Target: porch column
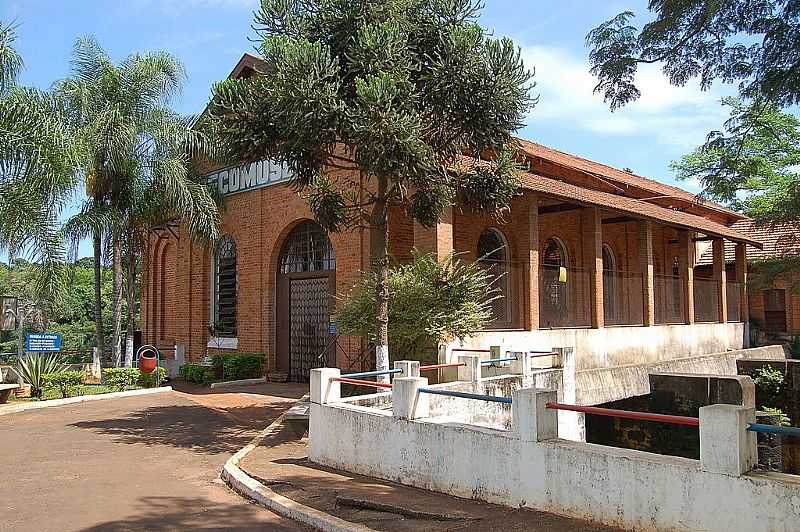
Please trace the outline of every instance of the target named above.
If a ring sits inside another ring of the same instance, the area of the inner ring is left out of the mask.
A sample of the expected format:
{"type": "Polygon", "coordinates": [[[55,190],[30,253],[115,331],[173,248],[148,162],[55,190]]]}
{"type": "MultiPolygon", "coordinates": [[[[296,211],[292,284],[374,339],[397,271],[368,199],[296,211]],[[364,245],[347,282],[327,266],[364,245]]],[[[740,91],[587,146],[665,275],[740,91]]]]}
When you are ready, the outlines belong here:
{"type": "Polygon", "coordinates": [[[527,283],[528,289],[527,297],[526,330],[538,330],[540,325],[540,318],[539,293],[540,289],[539,276],[539,229],[538,196],[532,194],[529,196],[528,207],[528,221],[527,225],[528,233],[528,262],[527,283]]]}
{"type": "Polygon", "coordinates": [[[740,296],[740,319],[745,323],[749,321],[749,306],[747,286],[747,261],[746,244],[742,243],[737,243],[735,247],[735,270],[736,280],[739,284],[740,296]]]}
{"type": "Polygon", "coordinates": [[[414,220],[413,226],[414,246],[421,252],[434,254],[440,262],[453,250],[454,243],[453,234],[453,210],[451,206],[445,208],[438,222],[432,228],[426,228],[414,220]]]}
{"type": "Polygon", "coordinates": [[[728,321],[727,300],[727,292],[726,267],[724,243],[724,239],[714,239],[712,242],[713,264],[713,273],[714,277],[717,281],[718,287],[718,318],[720,323],[725,323],[728,321]]]}
{"type": "Polygon", "coordinates": [[[654,283],[653,229],[652,228],[652,222],[645,220],[640,220],[637,225],[638,233],[638,243],[640,270],[642,275],[643,303],[643,326],[652,326],[655,322],[654,283]]]}
{"type": "Polygon", "coordinates": [[[695,246],[694,239],[695,233],[685,230],[679,230],[678,240],[679,244],[679,273],[684,285],[684,289],[686,301],[684,312],[684,322],[691,325],[695,322],[694,301],[694,286],[693,279],[695,256],[695,246]]]}
{"type": "Polygon", "coordinates": [[[589,276],[589,289],[591,324],[592,328],[604,328],[603,283],[602,238],[602,222],[599,207],[589,207],[581,210],[581,220],[584,268],[589,276]]]}

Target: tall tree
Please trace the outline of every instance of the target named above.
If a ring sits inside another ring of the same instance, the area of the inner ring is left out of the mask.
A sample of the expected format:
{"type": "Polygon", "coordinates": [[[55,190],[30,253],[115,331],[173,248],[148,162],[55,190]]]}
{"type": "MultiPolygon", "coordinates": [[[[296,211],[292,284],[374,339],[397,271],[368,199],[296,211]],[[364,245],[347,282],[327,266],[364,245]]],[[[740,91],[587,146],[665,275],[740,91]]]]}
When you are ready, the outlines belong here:
{"type": "Polygon", "coordinates": [[[739,82],[741,95],[746,98],[761,97],[783,107],[800,103],[800,3],[795,0],[649,0],[648,7],[655,18],[640,29],[632,24],[634,14],[629,11],[622,12],[591,31],[586,38],[590,53],[591,72],[599,78],[595,90],[602,93],[613,110],[638,98],[641,93],[634,83],[639,64],[660,63],[671,84],[681,86],[691,79],[699,76],[702,88],[706,89],[716,80],[732,83],[739,82]]]}
{"type": "MultiPolygon", "coordinates": [[[[164,216],[173,215],[181,217],[191,235],[208,239],[216,237],[218,222],[217,205],[209,188],[193,179],[189,169],[191,158],[206,153],[208,145],[203,134],[190,130],[191,120],[179,116],[169,108],[172,98],[180,92],[185,75],[182,65],[172,56],[163,52],[133,54],[118,64],[114,63],[94,39],[82,38],[73,49],[73,75],[58,84],[57,91],[69,104],[70,117],[86,153],[83,172],[87,197],[81,210],[66,223],[64,232],[74,244],[90,235],[94,240],[96,280],[101,262],[100,250],[103,240],[111,250],[113,297],[112,322],[112,358],[117,366],[122,362],[121,336],[123,271],[123,249],[127,244],[129,262],[142,247],[137,240],[124,241],[142,228],[138,214],[142,208],[141,202],[157,200],[164,216]]],[[[102,320],[98,319],[98,345],[102,340],[102,320]]],[[[95,315],[102,316],[99,297],[95,315]]],[[[128,285],[132,287],[136,279],[128,279],[128,285]]]]}
{"type": "Polygon", "coordinates": [[[216,86],[209,110],[215,129],[236,158],[247,161],[269,158],[286,161],[293,173],[294,185],[305,192],[317,222],[331,232],[369,225],[371,259],[376,275],[376,367],[388,368],[388,209],[398,205],[423,226],[432,226],[457,197],[485,212],[501,212],[518,189],[515,159],[510,144],[533,100],[529,96],[531,74],[524,67],[518,50],[509,39],[491,39],[476,21],[482,3],[472,0],[263,0],[254,20],[261,53],[270,72],[244,80],[229,80],[216,86]],[[494,164],[458,164],[463,155],[493,157],[494,164]],[[325,172],[343,169],[334,179],[325,172]]]}
{"type": "Polygon", "coordinates": [[[8,252],[11,257],[22,254],[41,265],[33,285],[40,295],[51,297],[58,295],[63,286],[60,270],[64,260],[64,250],[58,234],[59,217],[76,182],[75,172],[79,159],[79,148],[65,115],[64,101],[55,94],[17,85],[16,78],[23,65],[22,59],[14,49],[15,27],[0,20],[0,249],[8,252]]]}

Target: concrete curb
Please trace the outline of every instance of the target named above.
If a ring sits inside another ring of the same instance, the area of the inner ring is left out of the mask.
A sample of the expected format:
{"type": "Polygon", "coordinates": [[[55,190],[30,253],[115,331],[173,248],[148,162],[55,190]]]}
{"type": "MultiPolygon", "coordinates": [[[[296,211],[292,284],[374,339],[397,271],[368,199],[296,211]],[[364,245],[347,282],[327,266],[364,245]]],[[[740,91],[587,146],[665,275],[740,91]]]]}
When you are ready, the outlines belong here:
{"type": "Polygon", "coordinates": [[[231,387],[236,387],[253,385],[258,384],[266,384],[266,377],[259,377],[261,378],[246,379],[231,381],[227,381],[211,383],[210,386],[211,389],[215,389],[231,387]]]}
{"type": "Polygon", "coordinates": [[[150,388],[118,392],[114,392],[103,394],[90,395],[36,402],[30,402],[6,406],[0,406],[0,416],[31,410],[74,404],[99,400],[144,395],[172,391],[172,386],[164,386],[166,387],[150,388]]]}
{"type": "Polygon", "coordinates": [[[221,478],[232,489],[241,495],[254,501],[258,504],[292,520],[306,524],[318,530],[329,532],[369,532],[374,530],[363,525],[356,524],[304,505],[277,493],[250,476],[239,467],[240,461],[256,448],[266,437],[274,432],[284,422],[285,412],[263,431],[253,439],[250,443],[228,459],[222,471],[221,478]]]}

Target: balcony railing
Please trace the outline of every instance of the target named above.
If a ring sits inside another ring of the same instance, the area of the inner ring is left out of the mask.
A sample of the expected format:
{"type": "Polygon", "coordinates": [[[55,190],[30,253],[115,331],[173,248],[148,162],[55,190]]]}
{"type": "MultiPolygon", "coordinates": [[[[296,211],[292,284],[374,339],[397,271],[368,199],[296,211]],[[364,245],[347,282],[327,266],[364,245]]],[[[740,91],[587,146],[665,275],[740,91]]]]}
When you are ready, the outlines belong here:
{"type": "Polygon", "coordinates": [[[679,276],[673,275],[657,275],[654,275],[654,300],[655,312],[654,319],[656,324],[676,324],[685,323],[685,314],[686,296],[685,283],[684,279],[679,276]]]}
{"type": "Polygon", "coordinates": [[[603,277],[604,320],[606,325],[640,325],[644,324],[643,315],[643,295],[642,274],[638,272],[633,272],[609,270],[604,270],[603,277]]]}
{"type": "Polygon", "coordinates": [[[591,304],[590,273],[586,270],[575,268],[567,268],[563,274],[558,266],[541,266],[539,276],[540,328],[590,327],[591,323],[590,304],[591,304]]]}
{"type": "Polygon", "coordinates": [[[696,322],[719,322],[719,280],[706,278],[694,278],[694,310],[696,322]]]}
{"type": "Polygon", "coordinates": [[[741,283],[728,281],[726,287],[727,313],[729,322],[738,322],[743,321],[741,313],[741,283]]]}

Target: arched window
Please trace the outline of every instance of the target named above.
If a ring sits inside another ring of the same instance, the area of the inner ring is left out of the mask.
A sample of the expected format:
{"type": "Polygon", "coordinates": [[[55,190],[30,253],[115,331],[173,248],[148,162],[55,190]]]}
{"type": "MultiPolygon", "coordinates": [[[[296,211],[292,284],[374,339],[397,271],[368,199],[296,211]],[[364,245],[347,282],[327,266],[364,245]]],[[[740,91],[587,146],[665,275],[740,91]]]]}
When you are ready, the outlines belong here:
{"type": "Polygon", "coordinates": [[[218,242],[215,253],[214,268],[213,321],[212,326],[217,337],[236,337],[237,333],[237,257],[235,241],[229,235],[225,235],[218,242]]]}
{"type": "Polygon", "coordinates": [[[510,320],[509,303],[509,250],[504,238],[497,230],[487,229],[479,237],[477,249],[478,262],[492,275],[493,286],[497,288],[499,297],[492,301],[493,319],[492,323],[496,325],[503,324],[507,325],[510,320]]]}
{"type": "Polygon", "coordinates": [[[284,243],[280,263],[280,272],[285,274],[294,273],[317,272],[335,270],[336,265],[335,252],[326,232],[317,223],[310,221],[304,221],[294,228],[284,243]]]}
{"type": "Polygon", "coordinates": [[[603,277],[603,293],[605,321],[609,324],[615,324],[619,321],[617,313],[618,311],[618,306],[617,302],[619,297],[618,290],[618,281],[617,262],[616,257],[612,249],[609,245],[604,243],[602,247],[603,277]]]}
{"type": "Polygon", "coordinates": [[[542,255],[542,263],[540,279],[540,323],[545,327],[571,325],[569,312],[568,291],[568,286],[566,282],[562,282],[561,268],[566,268],[569,262],[566,248],[562,241],[556,237],[550,237],[545,242],[542,255]]]}

